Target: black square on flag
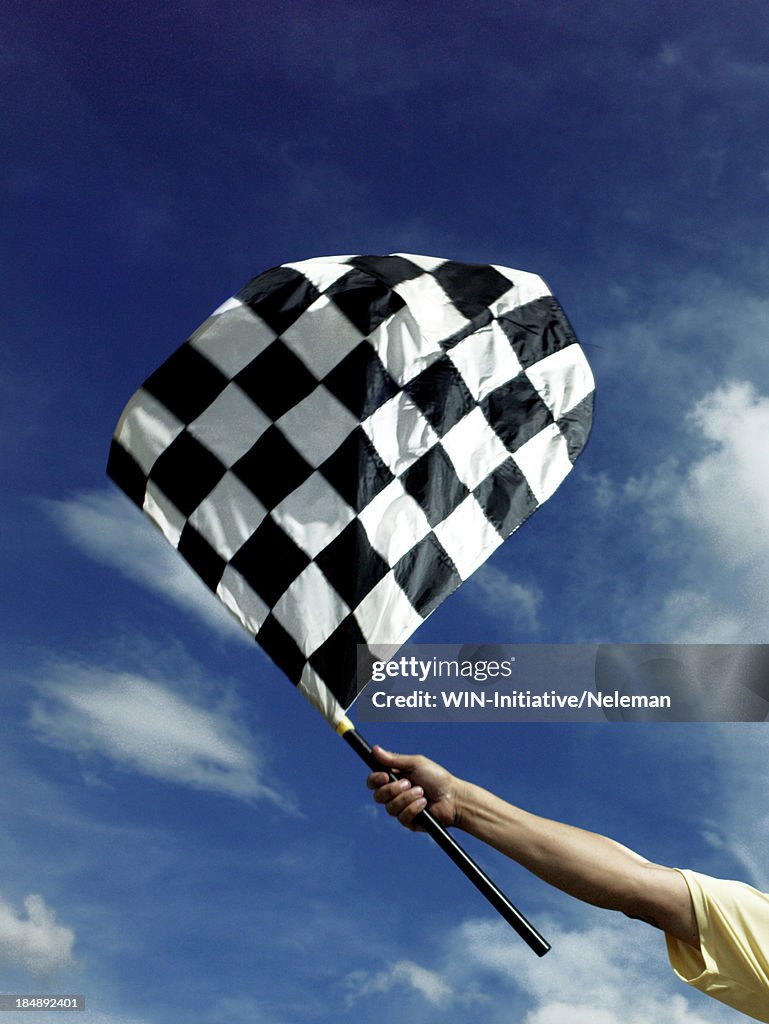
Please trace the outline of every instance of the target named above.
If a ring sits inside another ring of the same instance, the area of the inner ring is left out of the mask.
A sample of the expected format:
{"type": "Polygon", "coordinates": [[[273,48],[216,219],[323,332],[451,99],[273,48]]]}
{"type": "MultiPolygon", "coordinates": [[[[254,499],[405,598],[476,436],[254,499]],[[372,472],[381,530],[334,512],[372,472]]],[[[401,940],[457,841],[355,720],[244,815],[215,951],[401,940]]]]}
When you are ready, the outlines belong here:
{"type": "Polygon", "coordinates": [[[377,354],[369,343],[363,341],[344,358],[323,380],[325,387],[361,420],[365,419],[397,392],[398,388],[388,373],[377,354]]]}
{"type": "Polygon", "coordinates": [[[513,282],[491,266],[450,261],[446,261],[431,272],[458,310],[470,320],[482,313],[495,301],[513,287],[513,282]]]}
{"type": "Polygon", "coordinates": [[[576,341],[570,325],[560,306],[552,296],[548,295],[528,303],[514,310],[506,312],[499,317],[499,325],[507,336],[521,364],[525,368],[576,341]]]}
{"type": "Polygon", "coordinates": [[[395,255],[393,256],[359,256],[351,258],[347,262],[351,265],[370,274],[374,277],[393,287],[405,281],[419,277],[424,273],[423,269],[404,257],[395,255]]]}
{"type": "Polygon", "coordinates": [[[231,559],[231,564],[245,579],[252,588],[270,607],[274,606],[289,586],[309,564],[310,559],[271,518],[267,517],[231,559]]]}
{"type": "Polygon", "coordinates": [[[447,518],[469,493],[467,488],[457,476],[450,458],[440,444],[436,444],[410,466],[400,477],[403,487],[418,503],[424,511],[429,523],[433,527],[447,518]]]}
{"type": "Polygon", "coordinates": [[[394,567],[394,574],[397,582],[419,614],[425,618],[448,596],[460,585],[461,579],[453,563],[434,535],[430,533],[416,544],[413,548],[402,557],[394,567]]]}
{"type": "Polygon", "coordinates": [[[188,521],[182,531],[177,550],[199,576],[210,590],[216,591],[227,563],[188,521]]]}
{"type": "Polygon", "coordinates": [[[451,360],[445,355],[434,361],[421,373],[406,384],[404,389],[414,401],[438,435],[442,436],[471,410],[476,404],[463,379],[451,360]]]}
{"type": "Polygon", "coordinates": [[[315,560],[333,587],[351,609],[355,609],[360,602],[388,572],[390,567],[372,547],[365,530],[358,519],[354,519],[348,525],[325,549],[316,556],[315,560]]]}
{"type": "Polygon", "coordinates": [[[285,437],[279,428],[273,424],[262,434],[248,452],[233,465],[232,472],[251,490],[267,509],[271,510],[313,474],[313,469],[285,437]]]}
{"type": "Polygon", "coordinates": [[[356,697],[357,645],[364,645],[367,641],[353,615],[348,615],[325,641],[309,658],[309,663],[322,678],[336,680],[341,692],[339,698],[345,706],[349,706],[356,697]]]}
{"type": "Polygon", "coordinates": [[[237,293],[236,297],[251,308],[279,335],[298,319],[321,294],[307,277],[298,271],[285,265],[272,269],[254,278],[237,293]]]}
{"type": "Polygon", "coordinates": [[[145,382],[143,387],[185,424],[189,424],[211,404],[229,383],[227,378],[203,355],[188,343],[177,349],[145,382]]]}
{"type": "Polygon", "coordinates": [[[141,467],[129,452],[117,441],[113,439],[111,443],[107,467],[107,472],[109,476],[135,504],[142,508],[146,492],[147,479],[141,467]]]}
{"type": "Polygon", "coordinates": [[[319,468],[322,475],[331,484],[356,512],[360,512],[394,477],[361,427],[356,427],[340,446],[319,468]]]}
{"type": "Polygon", "coordinates": [[[510,452],[514,452],[553,421],[552,414],[523,371],[493,391],[483,399],[480,405],[489,423],[510,452]]]}
{"type": "Polygon", "coordinates": [[[590,431],[593,414],[594,397],[592,393],[557,420],[559,429],[566,440],[568,456],[572,464],[586,444],[590,431]]]}
{"type": "Polygon", "coordinates": [[[306,660],[301,650],[289,634],[271,613],[269,614],[256,636],[256,640],[271,659],[286,675],[290,681],[296,684],[300,681],[306,660]]]}
{"type": "Polygon", "coordinates": [[[158,457],[150,472],[149,477],[171,501],[183,515],[189,517],[225,474],[225,467],[213,453],[184,430],[171,443],[158,457]]]}
{"type": "Polygon", "coordinates": [[[385,283],[354,267],[350,272],[333,283],[325,293],[360,331],[365,337],[373,332],[377,327],[405,305],[405,301],[385,283]]]}
{"type": "Polygon", "coordinates": [[[526,520],[537,509],[537,502],[522,472],[511,457],[505,461],[484,479],[473,491],[474,496],[482,508],[486,516],[503,538],[506,538],[526,520]]]}
{"type": "Polygon", "coordinates": [[[236,375],[235,382],[271,419],[276,420],[310,394],[319,383],[303,363],[279,338],[265,349],[236,375]]]}

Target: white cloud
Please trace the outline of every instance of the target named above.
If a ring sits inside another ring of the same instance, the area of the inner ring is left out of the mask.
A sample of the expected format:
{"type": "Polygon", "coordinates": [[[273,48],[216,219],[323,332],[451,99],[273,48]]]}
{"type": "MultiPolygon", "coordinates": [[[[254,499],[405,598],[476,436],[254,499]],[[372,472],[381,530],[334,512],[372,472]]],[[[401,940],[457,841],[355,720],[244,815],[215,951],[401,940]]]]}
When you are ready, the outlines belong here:
{"type": "MultiPolygon", "coordinates": [[[[605,923],[579,930],[566,930],[550,922],[543,922],[554,949],[540,960],[513,937],[505,924],[483,920],[466,922],[451,936],[450,974],[457,987],[483,979],[516,994],[521,1003],[518,1019],[524,1024],[647,1024],[651,1020],[664,1020],[668,1024],[699,1024],[730,1019],[711,1004],[695,1010],[699,994],[689,997],[668,966],[662,934],[640,924],[606,914],[605,923]]],[[[485,1008],[484,1018],[495,1023],[510,1019],[509,1001],[498,997],[493,1008],[485,1008]]]]}
{"type": "Polygon", "coordinates": [[[611,1010],[591,1004],[582,1004],[571,1002],[555,1002],[549,1003],[528,1014],[525,1019],[525,1024],[646,1024],[650,1019],[664,1020],[666,1024],[704,1024],[712,1018],[693,1013],[681,996],[677,996],[663,1001],[647,1001],[642,998],[638,1000],[643,1006],[640,1017],[634,1008],[624,1011],[611,1010]],[[654,1016],[644,1016],[647,1012],[654,1016]]]}
{"type": "Polygon", "coordinates": [[[118,570],[127,577],[161,594],[186,611],[192,613],[213,629],[246,639],[248,635],[183,560],[151,525],[134,505],[114,489],[83,494],[71,499],[46,502],[51,518],[73,543],[93,559],[118,570]]]}
{"type": "Polygon", "coordinates": [[[436,972],[423,967],[411,960],[400,960],[389,965],[386,969],[375,972],[361,970],[351,973],[346,980],[348,1007],[361,998],[376,993],[386,993],[395,986],[410,988],[424,997],[427,1002],[435,1006],[445,1006],[454,1000],[453,988],[436,972]]]}
{"type": "Polygon", "coordinates": [[[41,696],[32,703],[29,724],[40,740],[51,746],[70,750],[86,757],[96,754],[106,756],[123,769],[135,771],[162,780],[216,792],[223,792],[240,799],[265,799],[291,807],[291,802],[261,781],[263,766],[255,750],[256,742],[226,707],[206,707],[174,692],[167,686],[139,675],[65,665],[55,670],[53,677],[40,686],[41,696]]]}
{"type": "Polygon", "coordinates": [[[757,559],[769,566],[769,530],[764,529],[769,512],[769,398],[760,395],[751,383],[731,382],[716,389],[697,402],[689,416],[690,421],[708,443],[710,450],[693,464],[686,475],[680,499],[681,512],[690,522],[699,524],[728,567],[745,567],[757,559]]]}
{"type": "Polygon", "coordinates": [[[743,250],[734,254],[735,271],[728,279],[701,270],[671,278],[668,273],[651,275],[643,287],[612,290],[612,304],[615,315],[608,324],[598,326],[591,340],[598,347],[593,355],[598,387],[597,427],[613,430],[620,442],[640,440],[649,445],[648,461],[658,461],[679,446],[681,418],[697,399],[719,387],[727,380],[766,380],[769,367],[769,348],[765,343],[769,318],[769,301],[764,290],[752,287],[739,273],[742,261],[755,268],[757,254],[743,250]]]}
{"type": "Polygon", "coordinates": [[[769,531],[764,527],[769,520],[769,398],[760,395],[752,384],[732,381],[710,392],[695,404],[689,415],[689,424],[701,434],[704,450],[679,477],[671,480],[672,495],[671,512],[687,530],[691,552],[690,566],[696,569],[699,586],[678,588],[668,595],[660,613],[678,642],[761,642],[769,629],[769,531]]]}
{"type": "Polygon", "coordinates": [[[708,594],[701,591],[687,588],[676,588],[664,597],[654,622],[654,635],[668,638],[669,642],[683,644],[694,643],[735,643],[745,636],[746,619],[738,608],[729,607],[723,594],[708,594]]]}
{"type": "Polygon", "coordinates": [[[0,896],[0,963],[22,966],[32,974],[44,974],[73,963],[72,950],[76,934],[70,929],[57,923],[54,912],[48,908],[40,895],[30,894],[24,900],[24,913],[19,913],[0,896]]]}
{"type": "Polygon", "coordinates": [[[731,1012],[691,991],[675,978],[668,964],[662,933],[607,913],[603,924],[570,931],[550,921],[541,922],[554,947],[545,958],[539,959],[513,935],[506,924],[488,919],[466,921],[447,936],[444,951],[437,963],[427,966],[406,958],[377,970],[358,970],[345,979],[348,1009],[367,997],[411,990],[421,996],[428,1007],[437,1008],[453,1021],[454,1013],[473,1004],[487,1024],[507,1024],[513,1019],[525,1024],[647,1024],[651,1020],[663,1020],[668,1024],[714,1024],[732,1019],[731,1012]]]}
{"type": "Polygon", "coordinates": [[[538,588],[524,585],[512,579],[502,570],[494,566],[484,565],[465,584],[467,596],[483,605],[484,609],[496,617],[507,621],[517,628],[524,628],[535,632],[539,630],[538,610],[544,597],[538,588]]]}
{"type": "Polygon", "coordinates": [[[582,484],[592,488],[592,497],[593,503],[598,513],[610,511],[616,500],[615,488],[610,476],[605,470],[592,473],[587,469],[582,472],[582,484]]]}
{"type": "Polygon", "coordinates": [[[646,473],[630,478],[618,492],[626,516],[636,517],[650,544],[647,549],[647,573],[654,572],[655,559],[672,584],[666,592],[657,594],[657,609],[651,614],[650,627],[656,641],[686,643],[740,643],[763,642],[769,629],[769,531],[764,527],[769,518],[769,399],[748,382],[732,381],[713,388],[692,404],[686,415],[688,455],[684,455],[683,437],[680,454],[666,458],[646,473]],[[676,580],[669,576],[672,566],[677,568],[676,580]]]}

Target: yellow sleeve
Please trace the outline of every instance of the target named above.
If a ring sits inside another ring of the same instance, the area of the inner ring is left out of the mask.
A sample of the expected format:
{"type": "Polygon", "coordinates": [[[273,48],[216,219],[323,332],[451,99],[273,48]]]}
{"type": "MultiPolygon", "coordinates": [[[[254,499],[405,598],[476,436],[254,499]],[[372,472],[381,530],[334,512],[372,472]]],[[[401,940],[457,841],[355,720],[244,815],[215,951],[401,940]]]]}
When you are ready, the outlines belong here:
{"type": "Polygon", "coordinates": [[[769,1024],[769,895],[741,882],[721,880],[683,869],[682,874],[686,881],[693,901],[700,937],[700,950],[666,934],[669,960],[676,975],[691,986],[759,1021],[769,1024]]]}

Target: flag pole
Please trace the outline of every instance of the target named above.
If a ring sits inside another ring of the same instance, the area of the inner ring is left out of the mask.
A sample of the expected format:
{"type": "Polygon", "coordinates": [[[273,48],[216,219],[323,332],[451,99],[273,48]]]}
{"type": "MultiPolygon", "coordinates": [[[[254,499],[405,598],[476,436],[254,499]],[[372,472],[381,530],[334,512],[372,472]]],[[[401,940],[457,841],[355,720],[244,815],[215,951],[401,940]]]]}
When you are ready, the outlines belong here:
{"type": "MultiPolygon", "coordinates": [[[[425,810],[416,817],[415,823],[427,832],[506,921],[540,958],[550,950],[550,945],[510,901],[437,820],[425,810]]],[[[387,771],[376,758],[372,748],[357,730],[351,721],[345,715],[336,731],[372,770],[387,771]]],[[[392,781],[396,778],[391,772],[386,772],[392,781]]]]}

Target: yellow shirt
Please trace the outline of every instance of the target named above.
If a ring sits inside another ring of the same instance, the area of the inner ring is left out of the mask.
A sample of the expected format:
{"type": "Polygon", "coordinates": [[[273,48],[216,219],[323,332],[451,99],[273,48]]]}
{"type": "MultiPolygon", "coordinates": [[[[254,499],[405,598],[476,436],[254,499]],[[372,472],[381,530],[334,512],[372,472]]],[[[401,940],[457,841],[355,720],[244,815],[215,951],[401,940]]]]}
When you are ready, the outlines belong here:
{"type": "Polygon", "coordinates": [[[692,897],[699,930],[701,951],[666,934],[668,954],[671,965],[679,978],[710,996],[759,1021],[769,1023],[769,894],[761,892],[744,883],[717,879],[688,870],[682,870],[692,897]]]}

